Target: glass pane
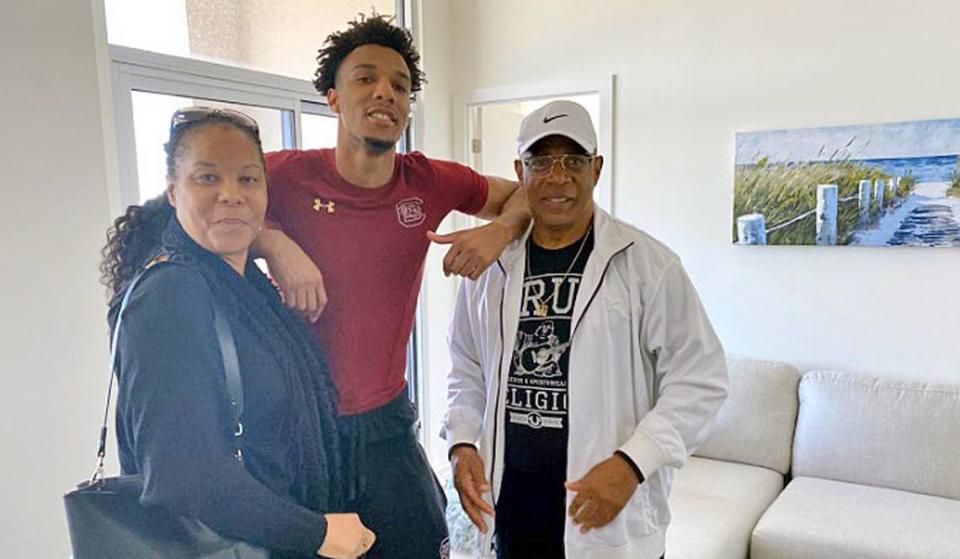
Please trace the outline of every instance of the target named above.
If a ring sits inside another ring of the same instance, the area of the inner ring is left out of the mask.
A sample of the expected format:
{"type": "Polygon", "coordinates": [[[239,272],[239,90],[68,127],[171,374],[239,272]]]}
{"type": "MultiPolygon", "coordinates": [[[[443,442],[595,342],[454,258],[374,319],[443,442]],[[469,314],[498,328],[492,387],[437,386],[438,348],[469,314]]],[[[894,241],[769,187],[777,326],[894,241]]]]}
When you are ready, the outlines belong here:
{"type": "Polygon", "coordinates": [[[109,43],[168,54],[216,61],[312,81],[316,65],[316,54],[326,36],[331,32],[342,29],[360,13],[369,14],[372,9],[384,15],[395,15],[395,0],[105,0],[109,43]]]}
{"type": "Polygon", "coordinates": [[[205,106],[230,108],[241,111],[255,119],[260,127],[262,144],[265,151],[273,151],[283,148],[282,110],[222,103],[212,101],[133,91],[132,96],[139,190],[139,198],[141,202],[162,193],[166,186],[166,158],[163,145],[168,139],[170,118],[175,110],[189,106],[205,106]]]}
{"type": "Polygon", "coordinates": [[[331,148],[336,146],[336,142],[338,126],[338,119],[335,117],[301,113],[302,131],[302,149],[308,149],[331,148]]]}

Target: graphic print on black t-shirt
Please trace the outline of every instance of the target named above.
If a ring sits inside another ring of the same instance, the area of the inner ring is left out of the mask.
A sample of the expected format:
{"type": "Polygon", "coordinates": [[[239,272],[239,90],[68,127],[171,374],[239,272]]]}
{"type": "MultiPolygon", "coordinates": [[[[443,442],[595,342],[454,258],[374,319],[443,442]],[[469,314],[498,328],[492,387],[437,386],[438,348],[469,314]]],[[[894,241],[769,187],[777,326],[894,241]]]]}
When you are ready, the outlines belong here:
{"type": "Polygon", "coordinates": [[[529,547],[539,549],[537,556],[552,559],[563,557],[563,539],[565,512],[568,417],[568,386],[572,315],[585,266],[593,247],[592,228],[585,236],[564,249],[548,250],[529,242],[518,332],[514,344],[507,384],[505,435],[505,465],[501,490],[496,508],[498,543],[507,547],[498,556],[524,556],[521,550],[529,547]]]}
{"type": "Polygon", "coordinates": [[[507,464],[522,471],[540,473],[555,472],[561,475],[565,474],[567,434],[568,371],[572,314],[585,265],[593,246],[592,228],[587,236],[562,249],[548,250],[529,242],[528,267],[525,275],[519,325],[507,381],[506,415],[507,464]],[[545,313],[537,312],[545,305],[545,313]]]}

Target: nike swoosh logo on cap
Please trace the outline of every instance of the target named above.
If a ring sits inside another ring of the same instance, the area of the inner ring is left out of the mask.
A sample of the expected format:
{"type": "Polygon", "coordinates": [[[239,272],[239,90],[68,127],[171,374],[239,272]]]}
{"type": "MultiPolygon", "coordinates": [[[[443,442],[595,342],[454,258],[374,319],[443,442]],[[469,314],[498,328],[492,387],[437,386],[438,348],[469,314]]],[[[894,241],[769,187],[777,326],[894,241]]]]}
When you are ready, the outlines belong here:
{"type": "Polygon", "coordinates": [[[569,116],[568,114],[560,114],[548,117],[544,117],[543,122],[545,124],[559,118],[569,116]]]}

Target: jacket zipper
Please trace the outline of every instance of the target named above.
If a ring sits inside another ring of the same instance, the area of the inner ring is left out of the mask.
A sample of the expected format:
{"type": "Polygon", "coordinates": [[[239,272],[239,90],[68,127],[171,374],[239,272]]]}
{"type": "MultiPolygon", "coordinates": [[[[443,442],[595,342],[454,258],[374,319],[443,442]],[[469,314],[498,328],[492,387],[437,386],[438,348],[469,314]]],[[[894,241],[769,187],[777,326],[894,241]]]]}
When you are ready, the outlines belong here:
{"type": "Polygon", "coordinates": [[[504,307],[504,301],[506,293],[506,281],[508,277],[504,268],[498,259],[497,264],[504,276],[504,282],[501,291],[501,296],[499,317],[499,321],[501,345],[501,350],[498,363],[497,380],[497,387],[493,417],[493,432],[492,455],[490,466],[490,474],[491,494],[494,507],[496,507],[497,495],[495,487],[495,476],[494,476],[497,452],[497,446],[499,415],[499,403],[501,390],[503,366],[503,359],[505,350],[503,313],[504,307]]]}
{"type": "MultiPolygon", "coordinates": [[[[497,264],[504,276],[504,283],[501,289],[501,296],[499,318],[501,349],[498,364],[497,377],[497,389],[495,399],[495,405],[493,409],[493,435],[488,479],[491,486],[491,499],[494,509],[496,508],[497,494],[495,483],[495,466],[497,458],[497,441],[499,418],[499,405],[502,377],[502,365],[505,348],[503,330],[504,326],[503,319],[503,315],[504,301],[506,293],[506,280],[508,276],[502,264],[497,259],[497,264]]],[[[491,549],[481,550],[482,557],[487,557],[492,548],[492,539],[491,542],[491,549]]]]}

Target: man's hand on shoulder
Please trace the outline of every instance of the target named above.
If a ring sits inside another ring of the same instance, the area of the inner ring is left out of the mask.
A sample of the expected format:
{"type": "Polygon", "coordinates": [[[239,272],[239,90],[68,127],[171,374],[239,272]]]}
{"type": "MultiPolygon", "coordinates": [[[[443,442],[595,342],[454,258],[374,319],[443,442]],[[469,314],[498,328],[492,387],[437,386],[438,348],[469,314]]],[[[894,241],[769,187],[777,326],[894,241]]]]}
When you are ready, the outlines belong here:
{"type": "Polygon", "coordinates": [[[458,275],[475,280],[497,259],[509,243],[523,235],[530,221],[530,213],[525,194],[518,186],[516,182],[498,177],[486,176],[489,189],[487,200],[484,206],[476,215],[482,218],[493,220],[487,224],[445,235],[439,235],[434,232],[427,232],[428,238],[435,243],[452,245],[444,258],[443,265],[445,275],[458,275]]]}
{"type": "Polygon", "coordinates": [[[311,322],[316,322],[328,301],[322,273],[306,253],[282,231],[271,229],[264,229],[258,237],[254,245],[257,255],[265,258],[271,274],[280,288],[285,304],[289,307],[300,312],[311,322]]]}
{"type": "Polygon", "coordinates": [[[478,279],[489,266],[495,262],[507,245],[514,240],[515,233],[509,226],[497,221],[493,221],[484,225],[443,235],[428,230],[427,237],[434,243],[451,245],[443,261],[443,270],[445,275],[459,275],[474,280],[478,279]]]}

